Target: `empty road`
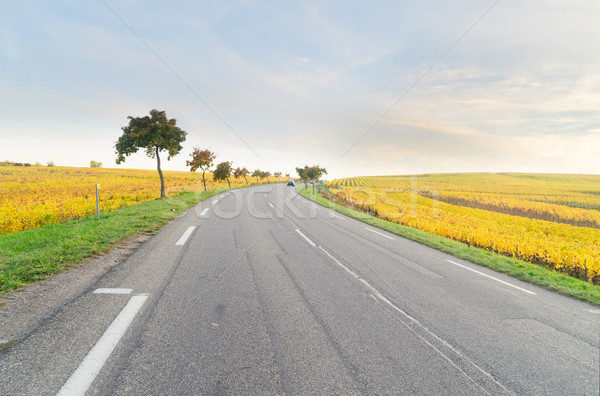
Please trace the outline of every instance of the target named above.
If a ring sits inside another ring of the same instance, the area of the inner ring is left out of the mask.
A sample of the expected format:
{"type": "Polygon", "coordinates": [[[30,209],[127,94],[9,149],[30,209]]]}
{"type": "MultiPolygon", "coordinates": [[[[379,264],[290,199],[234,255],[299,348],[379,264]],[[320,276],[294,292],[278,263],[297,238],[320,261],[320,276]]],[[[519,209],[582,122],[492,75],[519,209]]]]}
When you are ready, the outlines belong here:
{"type": "Polygon", "coordinates": [[[72,297],[52,308],[13,346],[0,353],[0,395],[90,395],[309,394],[473,394],[528,394],[599,395],[600,357],[600,309],[539,288],[404,239],[318,206],[297,195],[293,188],[278,184],[231,191],[203,202],[175,220],[130,255],[72,297]]]}

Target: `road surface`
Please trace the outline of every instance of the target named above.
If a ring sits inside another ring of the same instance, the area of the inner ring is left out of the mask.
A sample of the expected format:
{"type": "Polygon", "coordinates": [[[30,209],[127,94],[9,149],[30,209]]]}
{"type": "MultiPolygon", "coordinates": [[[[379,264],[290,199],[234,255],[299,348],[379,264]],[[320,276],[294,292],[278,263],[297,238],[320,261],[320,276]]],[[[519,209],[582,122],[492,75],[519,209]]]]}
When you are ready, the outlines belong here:
{"type": "Polygon", "coordinates": [[[97,394],[101,395],[292,394],[534,394],[591,395],[599,393],[600,351],[600,309],[519,281],[399,237],[315,205],[301,197],[291,187],[272,185],[231,191],[200,203],[144,243],[138,250],[73,297],[48,312],[21,340],[0,354],[0,395],[97,394]]]}

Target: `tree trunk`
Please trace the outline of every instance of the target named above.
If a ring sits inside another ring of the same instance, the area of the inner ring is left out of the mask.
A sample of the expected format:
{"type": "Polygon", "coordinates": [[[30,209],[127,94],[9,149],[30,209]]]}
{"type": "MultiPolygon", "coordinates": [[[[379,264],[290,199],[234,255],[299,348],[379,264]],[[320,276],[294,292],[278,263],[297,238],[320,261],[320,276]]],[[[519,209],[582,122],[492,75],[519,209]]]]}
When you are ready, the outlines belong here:
{"type": "Polygon", "coordinates": [[[156,152],[157,164],[157,169],[160,177],[161,185],[161,198],[166,198],[165,188],[164,183],[164,179],[163,174],[161,168],[161,163],[159,153],[159,149],[160,148],[156,147],[155,152],[156,152]]]}
{"type": "Polygon", "coordinates": [[[202,173],[203,179],[204,190],[205,192],[207,191],[205,179],[205,171],[203,168],[203,175],[202,173]]]}
{"type": "Polygon", "coordinates": [[[228,183],[229,189],[231,189],[231,187],[230,182],[228,176],[226,179],[228,183]]]}
{"type": "Polygon", "coordinates": [[[247,185],[248,185],[248,181],[245,175],[244,178],[245,180],[247,185]]]}
{"type": "Polygon", "coordinates": [[[314,197],[314,192],[315,186],[313,181],[312,188],[312,194],[314,197]]]}

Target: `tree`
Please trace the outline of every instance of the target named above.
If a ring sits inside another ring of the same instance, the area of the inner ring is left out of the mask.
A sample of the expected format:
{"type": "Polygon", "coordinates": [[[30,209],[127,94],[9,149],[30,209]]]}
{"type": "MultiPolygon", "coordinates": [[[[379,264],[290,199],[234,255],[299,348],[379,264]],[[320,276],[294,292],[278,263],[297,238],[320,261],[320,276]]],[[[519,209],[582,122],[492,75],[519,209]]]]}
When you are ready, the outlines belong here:
{"type": "Polygon", "coordinates": [[[115,152],[117,155],[116,163],[119,164],[125,161],[125,157],[135,153],[141,148],[145,150],[148,157],[157,159],[157,168],[161,183],[161,198],[166,198],[163,174],[161,168],[160,151],[167,151],[168,155],[167,160],[169,160],[180,152],[182,148],[181,143],[185,141],[187,133],[178,127],[177,128],[175,119],[167,119],[166,112],[154,109],[150,111],[150,116],[140,117],[134,117],[128,116],[129,121],[129,125],[122,128],[123,134],[115,144],[115,152]]]}
{"type": "Polygon", "coordinates": [[[238,179],[242,176],[241,172],[241,168],[240,167],[236,168],[233,172],[233,175],[236,180],[238,179]]]}
{"type": "Polygon", "coordinates": [[[230,189],[231,187],[229,177],[231,176],[232,172],[232,163],[228,161],[225,161],[220,163],[216,166],[215,172],[214,170],[213,175],[213,179],[216,181],[222,180],[226,180],[228,183],[230,189]]]}
{"type": "Polygon", "coordinates": [[[271,174],[269,171],[263,171],[265,172],[261,172],[261,178],[267,178],[267,182],[270,183],[269,176],[270,178],[271,174]]]}
{"type": "Polygon", "coordinates": [[[313,196],[314,194],[314,184],[320,179],[322,175],[327,174],[326,168],[322,168],[317,165],[315,165],[311,167],[308,167],[306,176],[309,180],[313,181],[313,196]]]}
{"type": "Polygon", "coordinates": [[[282,177],[282,172],[274,172],[273,176],[274,174],[274,178],[275,177],[277,178],[277,182],[281,181],[280,180],[281,175],[282,177]]]}
{"type": "Polygon", "coordinates": [[[290,174],[288,173],[285,174],[286,179],[290,179],[290,174]]]}
{"type": "Polygon", "coordinates": [[[261,171],[258,169],[257,169],[252,173],[251,177],[252,176],[257,178],[257,183],[259,183],[259,177],[262,177],[262,171],[261,171]]]}
{"type": "Polygon", "coordinates": [[[101,168],[103,163],[99,162],[93,160],[91,161],[90,162],[90,167],[93,168],[101,168]]]}
{"type": "MultiPolygon", "coordinates": [[[[305,164],[304,168],[295,168],[300,178],[304,181],[305,185],[305,190],[307,187],[307,183],[309,180],[315,182],[320,179],[322,175],[327,174],[326,168],[322,168],[317,165],[310,167],[305,164]]],[[[313,184],[313,195],[314,193],[314,183],[313,184]]]]}
{"type": "Polygon", "coordinates": [[[239,177],[243,177],[245,179],[247,186],[248,184],[247,177],[246,177],[249,173],[249,172],[246,167],[241,168],[239,167],[233,172],[235,178],[238,179],[239,177]]]}
{"type": "Polygon", "coordinates": [[[201,150],[198,148],[194,148],[193,152],[190,154],[191,160],[186,161],[186,165],[190,167],[190,172],[195,172],[198,168],[202,169],[202,179],[205,191],[207,191],[205,178],[205,174],[210,168],[213,164],[215,157],[215,153],[207,149],[201,150]]]}
{"type": "Polygon", "coordinates": [[[308,167],[307,165],[303,168],[298,167],[297,166],[296,171],[299,177],[305,184],[305,189],[307,189],[307,184],[308,178],[307,171],[308,167]]]}

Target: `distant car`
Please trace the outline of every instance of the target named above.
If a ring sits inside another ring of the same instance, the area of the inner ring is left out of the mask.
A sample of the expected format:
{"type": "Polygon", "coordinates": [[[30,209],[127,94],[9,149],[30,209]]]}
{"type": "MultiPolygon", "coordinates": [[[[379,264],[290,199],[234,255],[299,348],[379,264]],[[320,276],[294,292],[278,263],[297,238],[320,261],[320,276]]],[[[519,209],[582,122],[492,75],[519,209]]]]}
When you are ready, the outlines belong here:
{"type": "Polygon", "coordinates": [[[295,182],[293,180],[289,180],[287,183],[287,186],[290,186],[295,187],[295,182]]]}

